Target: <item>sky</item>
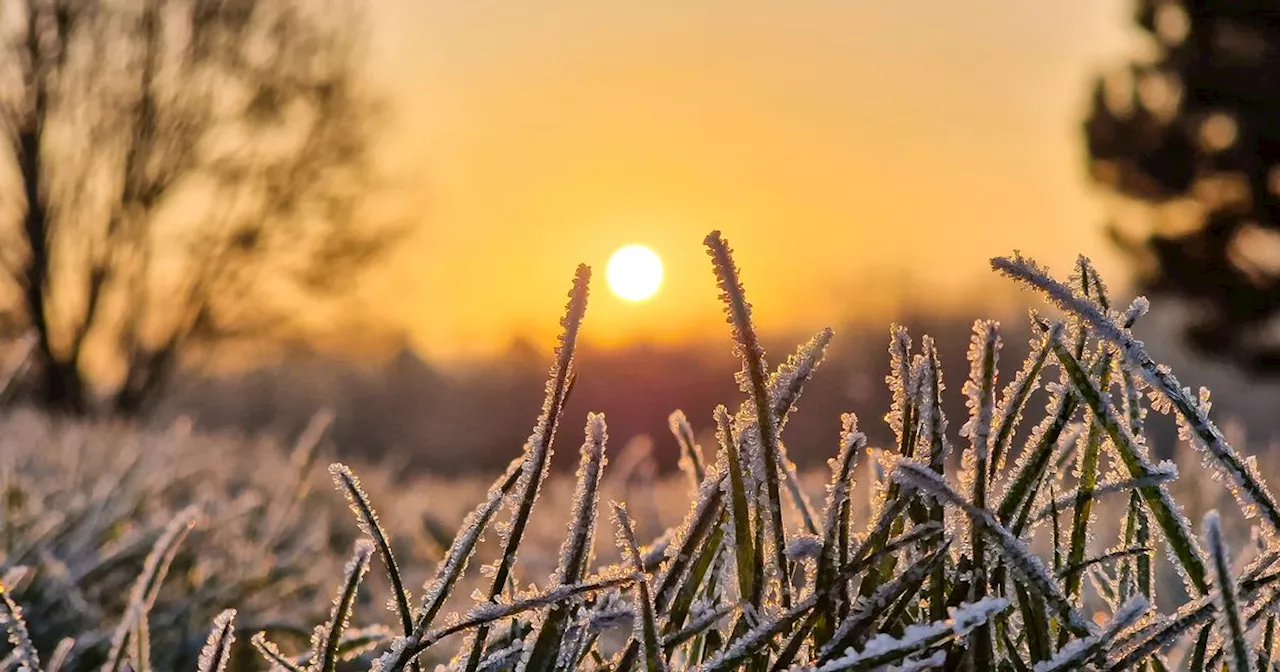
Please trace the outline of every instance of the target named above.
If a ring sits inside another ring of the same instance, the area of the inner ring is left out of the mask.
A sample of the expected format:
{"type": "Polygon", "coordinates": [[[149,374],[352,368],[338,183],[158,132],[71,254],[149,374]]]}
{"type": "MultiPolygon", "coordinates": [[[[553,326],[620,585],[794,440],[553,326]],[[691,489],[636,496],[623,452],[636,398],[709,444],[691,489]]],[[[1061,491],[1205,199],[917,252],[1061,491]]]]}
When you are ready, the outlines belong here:
{"type": "Polygon", "coordinates": [[[1010,293],[989,272],[987,258],[1019,249],[1064,272],[1079,252],[1092,256],[1116,285],[1126,271],[1103,237],[1105,199],[1087,182],[1080,128],[1093,74],[1135,50],[1127,0],[1078,0],[1056,3],[1019,0],[809,0],[801,2],[684,0],[379,0],[371,3],[370,78],[388,97],[390,116],[383,155],[407,196],[416,233],[371,279],[377,311],[404,328],[420,351],[439,358],[480,355],[504,348],[519,334],[541,342],[553,338],[576,263],[590,263],[597,273],[584,338],[606,346],[641,340],[664,342],[725,335],[713,278],[701,241],[708,231],[720,228],[733,247],[762,331],[804,331],[866,319],[887,321],[907,308],[968,314],[1009,302],[1010,293]],[[666,279],[657,297],[627,304],[604,287],[604,264],[612,250],[632,242],[652,246],[666,263],[666,279]]]}

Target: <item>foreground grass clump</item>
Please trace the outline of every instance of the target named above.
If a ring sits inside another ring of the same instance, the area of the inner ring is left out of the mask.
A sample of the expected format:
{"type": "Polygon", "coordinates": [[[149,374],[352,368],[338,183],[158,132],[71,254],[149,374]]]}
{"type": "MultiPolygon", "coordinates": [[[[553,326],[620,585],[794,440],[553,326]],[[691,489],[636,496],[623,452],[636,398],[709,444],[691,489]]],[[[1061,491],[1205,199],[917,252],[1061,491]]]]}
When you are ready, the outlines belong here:
{"type": "MultiPolygon", "coordinates": [[[[782,439],[786,422],[833,335],[825,329],[774,370],[768,368],[730,249],[717,231],[706,239],[742,368],[738,380],[745,398],[736,410],[720,406],[711,419],[717,442],[714,460],[706,460],[687,417],[675,412],[671,423],[696,491],[682,523],[643,547],[626,504],[600,502],[609,435],[603,415],[588,415],[563,542],[550,577],[523,590],[516,578],[535,506],[548,476],[565,400],[573,389],[575,344],[586,310],[590,271],[581,266],[575,278],[541,413],[523,450],[466,519],[419,594],[412,594],[374,501],[350,468],[334,463],[329,472],[349,503],[361,531],[326,618],[315,627],[308,647],[287,647],[270,628],[241,629],[229,607],[214,619],[195,666],[212,671],[246,664],[246,639],[264,664],[284,670],[419,670],[437,660],[459,670],[868,670],[1165,670],[1170,650],[1183,652],[1182,669],[1271,670],[1280,594],[1280,546],[1272,546],[1280,511],[1253,462],[1236,453],[1210,418],[1207,391],[1194,395],[1148,355],[1129,330],[1146,311],[1143,299],[1117,312],[1093,268],[1083,258],[1065,284],[1022,257],[994,259],[996,270],[1043,293],[1064,317],[1030,315],[1036,338],[1012,381],[1001,381],[999,324],[977,321],[969,348],[970,374],[962,386],[969,414],[955,435],[943,410],[944,383],[934,342],[924,335],[917,350],[905,328],[891,330],[889,383],[894,399],[886,418],[896,437],[895,445],[870,453],[871,513],[855,516],[854,477],[869,451],[854,414],[845,414],[822,507],[808,501],[782,439]],[[1171,493],[1179,474],[1171,463],[1153,464],[1145,438],[1148,407],[1170,415],[1261,531],[1255,560],[1243,568],[1232,562],[1217,512],[1208,513],[1198,534],[1171,493]],[[389,589],[387,627],[350,628],[366,573],[377,564],[389,589]],[[451,614],[487,531],[496,531],[498,554],[483,566],[472,606],[451,614]],[[1175,568],[1188,598],[1158,614],[1155,576],[1161,563],[1175,568]],[[615,531],[620,562],[595,562],[595,539],[605,519],[615,531]],[[1106,499],[1123,519],[1113,539],[1098,541],[1098,504],[1106,499]],[[1041,386],[1047,399],[1042,415],[1035,412],[1041,386]]],[[[95,644],[101,670],[151,669],[153,636],[155,596],[199,511],[183,513],[156,539],[109,640],[95,644]]],[[[38,651],[30,633],[41,624],[23,615],[23,594],[4,591],[0,612],[11,642],[4,664],[23,670],[84,669],[86,642],[67,638],[52,651],[38,651]]]]}

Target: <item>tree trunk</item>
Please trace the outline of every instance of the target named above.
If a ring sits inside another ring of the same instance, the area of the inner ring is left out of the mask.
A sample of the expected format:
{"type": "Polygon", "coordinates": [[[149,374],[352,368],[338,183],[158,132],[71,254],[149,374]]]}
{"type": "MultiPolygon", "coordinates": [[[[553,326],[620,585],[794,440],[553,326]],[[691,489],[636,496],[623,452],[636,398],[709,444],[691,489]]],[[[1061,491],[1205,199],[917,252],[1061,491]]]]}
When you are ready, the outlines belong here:
{"type": "Polygon", "coordinates": [[[77,365],[75,351],[66,357],[60,355],[53,346],[46,300],[49,284],[50,257],[47,212],[40,193],[40,175],[39,134],[33,128],[19,133],[19,162],[27,204],[23,233],[29,245],[29,256],[23,279],[23,297],[29,320],[37,335],[37,364],[40,368],[40,383],[37,394],[43,405],[53,412],[80,416],[87,413],[87,397],[84,380],[77,365]]]}

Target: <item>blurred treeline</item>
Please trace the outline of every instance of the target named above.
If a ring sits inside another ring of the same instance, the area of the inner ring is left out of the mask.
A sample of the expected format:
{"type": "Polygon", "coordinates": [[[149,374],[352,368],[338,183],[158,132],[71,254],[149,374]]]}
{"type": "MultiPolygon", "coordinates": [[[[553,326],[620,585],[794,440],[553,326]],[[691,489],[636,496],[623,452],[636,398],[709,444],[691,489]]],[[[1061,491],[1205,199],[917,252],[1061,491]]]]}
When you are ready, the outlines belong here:
{"type": "MultiPolygon", "coordinates": [[[[319,409],[329,409],[336,417],[329,437],[340,456],[392,463],[407,472],[460,473],[497,470],[521,449],[539,409],[550,358],[550,344],[543,348],[517,340],[506,352],[485,360],[446,366],[423,360],[408,346],[375,360],[355,360],[313,348],[296,347],[269,364],[219,374],[183,372],[151,421],[163,425],[188,416],[203,431],[295,436],[319,409]]],[[[705,451],[714,450],[712,411],[719,402],[734,408],[743,398],[734,381],[737,364],[727,342],[710,340],[678,346],[636,345],[618,349],[582,348],[578,361],[579,374],[557,442],[561,452],[574,452],[581,441],[581,421],[589,410],[607,413],[613,450],[647,435],[660,468],[674,469],[678,450],[667,429],[669,412],[681,408],[694,425],[705,451]]],[[[807,388],[783,436],[792,458],[803,467],[819,467],[837,443],[839,412],[857,412],[872,446],[883,445],[892,436],[882,418],[891,403],[884,379],[887,374],[887,324],[838,327],[826,359],[807,388]]],[[[1179,317],[1156,309],[1136,330],[1152,352],[1171,365],[1185,385],[1208,386],[1226,427],[1249,427],[1248,449],[1267,450],[1280,434],[1274,411],[1277,387],[1247,379],[1230,368],[1208,365],[1187,353],[1172,326],[1179,317]]],[[[959,388],[969,370],[965,355],[973,323],[956,318],[919,315],[904,319],[916,343],[926,332],[938,340],[948,389],[950,423],[958,427],[966,414],[959,388]]],[[[1011,381],[1029,346],[1025,317],[1002,319],[1001,382],[1011,381]]],[[[777,366],[808,334],[767,339],[770,366],[777,366]]],[[[1157,420],[1153,434],[1159,454],[1171,454],[1176,436],[1171,422],[1157,420]]]]}

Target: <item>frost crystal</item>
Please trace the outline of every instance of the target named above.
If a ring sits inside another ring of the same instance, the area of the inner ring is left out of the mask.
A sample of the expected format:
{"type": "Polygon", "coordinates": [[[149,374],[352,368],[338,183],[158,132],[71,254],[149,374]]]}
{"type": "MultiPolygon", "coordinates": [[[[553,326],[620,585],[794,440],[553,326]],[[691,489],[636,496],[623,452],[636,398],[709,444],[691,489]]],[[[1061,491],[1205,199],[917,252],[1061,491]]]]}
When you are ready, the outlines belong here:
{"type": "Polygon", "coordinates": [[[233,626],[236,613],[235,609],[228,609],[219,614],[214,620],[213,629],[199,655],[197,668],[198,672],[221,672],[226,667],[235,638],[233,626]]]}
{"type": "Polygon", "coordinates": [[[1246,514],[1259,512],[1273,530],[1280,530],[1280,510],[1266,484],[1256,473],[1252,473],[1225,439],[1217,426],[1208,418],[1207,409],[1182,386],[1166,366],[1156,364],[1145,351],[1143,343],[1132,336],[1128,329],[1117,324],[1101,307],[1053,279],[1033,261],[1016,255],[1012,258],[996,258],[991,261],[995,269],[1046,294],[1052,302],[1090,325],[1099,336],[1116,348],[1130,368],[1143,378],[1163,400],[1154,406],[1159,410],[1176,410],[1196,438],[1195,444],[1213,456],[1215,465],[1225,477],[1228,486],[1246,514]]]}
{"type": "Polygon", "coordinates": [[[769,383],[770,395],[774,417],[778,419],[778,431],[780,432],[786,420],[794,409],[804,387],[820,364],[826,349],[833,335],[831,328],[825,328],[804,344],[792,355],[770,376],[769,383]]]}
{"type": "Polygon", "coordinates": [[[813,559],[818,557],[821,553],[823,548],[823,544],[821,539],[814,535],[796,535],[788,542],[785,552],[787,559],[792,562],[798,562],[805,559],[813,559]]]}

